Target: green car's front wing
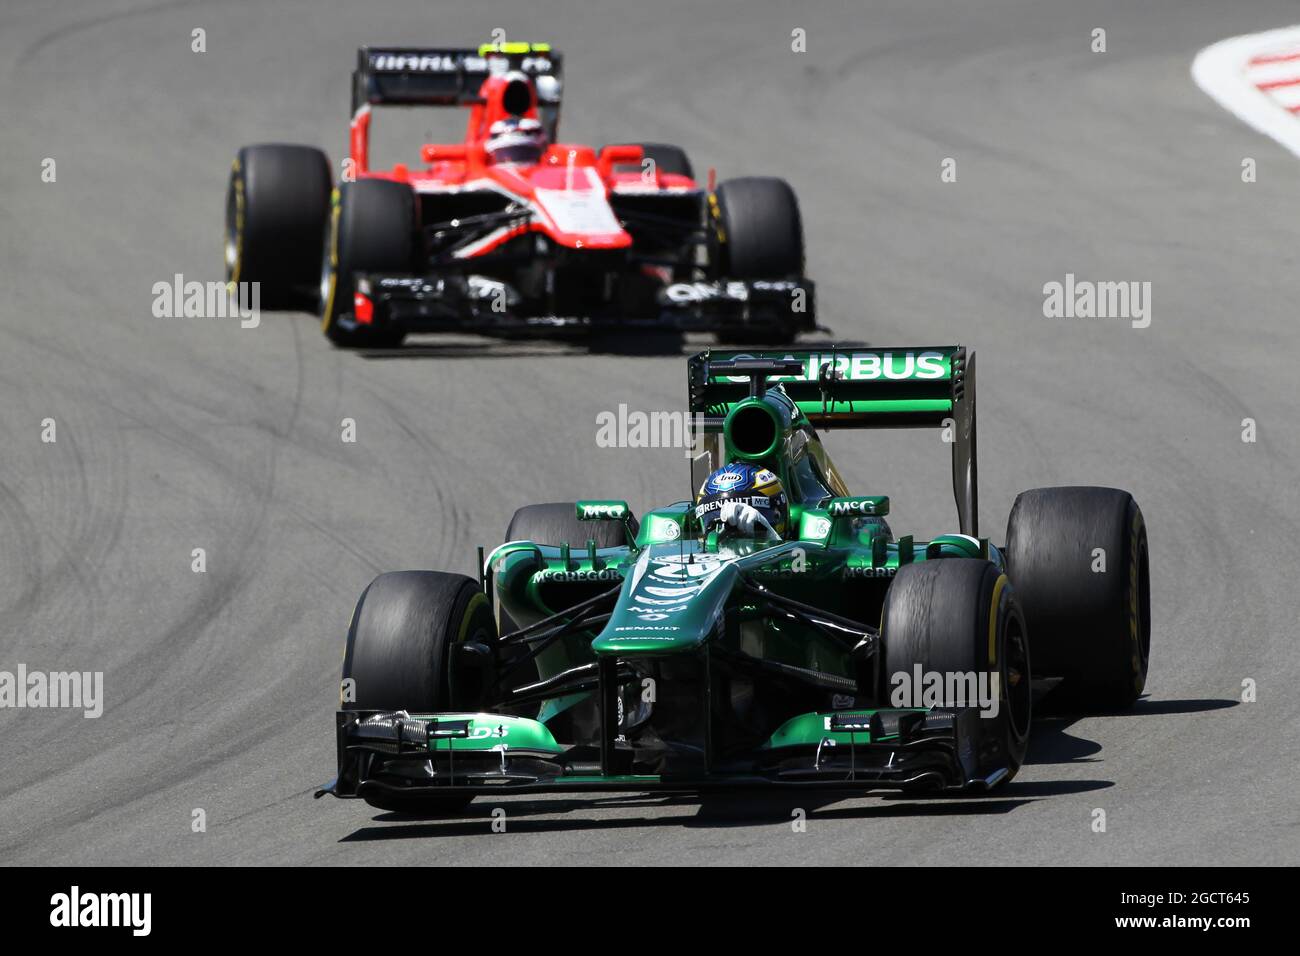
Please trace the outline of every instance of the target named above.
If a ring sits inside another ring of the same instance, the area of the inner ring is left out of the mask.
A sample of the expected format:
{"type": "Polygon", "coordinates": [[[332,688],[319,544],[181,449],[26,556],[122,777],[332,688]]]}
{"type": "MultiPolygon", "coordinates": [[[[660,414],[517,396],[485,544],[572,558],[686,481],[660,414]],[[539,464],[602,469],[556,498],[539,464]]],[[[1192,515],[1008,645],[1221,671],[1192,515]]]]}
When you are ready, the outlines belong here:
{"type": "Polygon", "coordinates": [[[499,793],[668,790],[679,791],[772,787],[867,790],[880,789],[937,790],[995,786],[1010,769],[982,767],[977,751],[979,710],[973,708],[873,709],[802,714],[787,721],[760,747],[743,757],[714,763],[705,748],[694,768],[689,759],[669,773],[636,773],[637,753],[611,734],[602,745],[561,745],[544,724],[532,719],[486,713],[411,715],[404,712],[340,711],[337,715],[338,778],[315,794],[343,797],[396,796],[411,798],[499,793]]]}

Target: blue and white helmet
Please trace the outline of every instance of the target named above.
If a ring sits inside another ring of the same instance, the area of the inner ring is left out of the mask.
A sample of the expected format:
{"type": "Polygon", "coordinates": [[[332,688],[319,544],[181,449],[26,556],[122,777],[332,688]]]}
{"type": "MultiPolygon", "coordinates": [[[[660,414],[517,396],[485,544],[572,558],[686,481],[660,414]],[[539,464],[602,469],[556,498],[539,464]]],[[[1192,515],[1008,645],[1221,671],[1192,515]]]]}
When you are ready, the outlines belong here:
{"type": "Polygon", "coordinates": [[[754,507],[778,535],[784,536],[789,512],[787,497],[779,477],[769,469],[746,463],[735,463],[712,472],[702,485],[696,497],[695,517],[705,532],[719,520],[722,507],[727,501],[736,501],[754,507]]]}

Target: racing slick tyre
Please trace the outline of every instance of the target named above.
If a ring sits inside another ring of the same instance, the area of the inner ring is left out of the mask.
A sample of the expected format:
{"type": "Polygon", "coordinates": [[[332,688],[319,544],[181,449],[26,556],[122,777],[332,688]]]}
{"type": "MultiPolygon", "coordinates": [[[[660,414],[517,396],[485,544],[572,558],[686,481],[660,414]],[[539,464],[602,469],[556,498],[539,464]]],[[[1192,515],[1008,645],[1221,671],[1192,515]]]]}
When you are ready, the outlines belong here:
{"type": "Polygon", "coordinates": [[[384,180],[369,179],[343,183],[337,193],[323,255],[318,265],[324,333],[338,347],[394,348],[401,344],[403,333],[399,330],[377,330],[357,318],[354,312],[353,274],[357,272],[402,273],[414,271],[417,228],[417,217],[414,193],[408,185],[384,180]]]}
{"type": "MultiPolygon", "coordinates": [[[[619,547],[629,545],[625,527],[621,522],[603,521],[595,522],[578,520],[574,501],[528,505],[517,509],[506,529],[505,541],[531,541],[537,544],[558,546],[567,541],[575,552],[585,549],[588,539],[594,540],[597,548],[619,547]]],[[[499,633],[506,634],[519,628],[505,611],[500,610],[499,633]]]]}
{"type": "Polygon", "coordinates": [[[980,732],[974,747],[979,772],[988,778],[1002,769],[1008,771],[993,783],[1009,782],[1022,764],[1027,748],[1031,717],[1029,646],[1024,619],[1007,580],[990,561],[968,558],[940,558],[904,565],[891,583],[882,608],[881,640],[883,645],[882,700],[893,706],[920,706],[920,688],[913,688],[913,695],[894,696],[915,679],[917,667],[925,676],[935,672],[944,678],[942,707],[987,705],[987,701],[949,699],[950,678],[974,676],[981,691],[988,689],[998,700],[996,716],[975,720],[980,732]]]}
{"type": "Polygon", "coordinates": [[[1113,711],[1130,707],[1143,692],[1148,668],[1151,632],[1148,539],[1142,512],[1131,495],[1123,490],[1098,487],[1054,487],[1024,491],[1015,501],[1008,521],[1006,555],[1010,574],[1028,626],[1035,676],[1063,678],[1052,692],[1050,702],[1086,712],[1113,711]]]}
{"type": "MultiPolygon", "coordinates": [[[[342,710],[402,710],[418,714],[451,710],[472,703],[477,688],[457,681],[451,664],[453,648],[461,644],[490,643],[497,636],[488,601],[476,581],[463,575],[429,571],[407,571],[382,574],[375,578],[358,601],[347,637],[341,683],[342,710]]],[[[376,808],[398,812],[446,812],[464,808],[472,798],[463,796],[430,797],[367,793],[364,799],[376,808]]]]}
{"type": "MultiPolygon", "coordinates": [[[[517,509],[507,527],[505,541],[530,541],[536,544],[555,546],[568,542],[575,553],[585,550],[587,540],[594,540],[597,549],[630,545],[624,523],[608,521],[581,521],[577,518],[575,502],[556,502],[528,505],[517,509]]],[[[498,633],[506,635],[520,628],[504,608],[498,607],[498,633]]],[[[541,675],[534,660],[517,671],[519,681],[523,683],[538,679],[541,675]]],[[[566,608],[556,607],[557,612],[566,608]]]]}
{"type": "Polygon", "coordinates": [[[331,175],[328,161],[323,151],[307,146],[268,144],[242,147],[232,165],[226,200],[225,223],[225,270],[227,283],[259,282],[260,306],[269,309],[315,308],[319,276],[319,251],[328,224],[331,175]]]}
{"type": "MultiPolygon", "coordinates": [[[[714,271],[720,277],[736,279],[794,279],[803,275],[805,259],[801,217],[797,199],[791,186],[782,179],[769,177],[747,177],[725,181],[718,186],[710,204],[714,221],[712,252],[714,271]]],[[[786,344],[794,339],[798,327],[793,320],[779,329],[762,333],[719,333],[719,341],[731,344],[786,344]]]]}
{"type": "Polygon", "coordinates": [[[516,511],[507,528],[506,541],[531,541],[538,544],[557,546],[567,541],[574,550],[585,548],[588,539],[594,540],[597,548],[628,546],[626,528],[621,522],[607,521],[580,521],[577,517],[575,502],[557,502],[523,506],[516,511]]]}
{"type": "Polygon", "coordinates": [[[685,150],[678,146],[668,144],[652,143],[626,144],[627,145],[637,145],[642,148],[644,157],[653,160],[656,170],[660,172],[688,177],[694,179],[693,167],[685,150]]]}

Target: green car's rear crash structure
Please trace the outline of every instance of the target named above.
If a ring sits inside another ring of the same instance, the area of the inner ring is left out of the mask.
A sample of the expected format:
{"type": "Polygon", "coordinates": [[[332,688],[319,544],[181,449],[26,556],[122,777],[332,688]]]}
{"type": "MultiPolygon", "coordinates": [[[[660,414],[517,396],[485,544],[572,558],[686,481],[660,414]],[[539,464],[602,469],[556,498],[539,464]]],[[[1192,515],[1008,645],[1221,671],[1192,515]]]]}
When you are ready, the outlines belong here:
{"type": "Polygon", "coordinates": [[[781,476],[792,510],[785,540],[763,542],[702,533],[686,500],[635,516],[617,499],[534,505],[518,510],[501,545],[485,557],[480,580],[430,570],[380,574],[357,603],[347,638],[337,733],[338,778],[323,791],[393,810],[451,810],[487,793],[789,786],[858,790],[990,788],[1012,778],[1024,758],[1030,727],[1032,681],[1086,711],[1130,706],[1144,689],[1150,638],[1147,538],[1141,512],[1126,491],[1090,487],[1038,488],[1017,497],[1002,546],[978,535],[974,354],[961,347],[882,349],[829,347],[818,351],[704,351],[689,362],[690,408],[703,418],[701,472],[734,461],[758,462],[781,476]],[[924,542],[890,530],[886,496],[852,496],[823,447],[817,428],[936,427],[951,441],[959,530],[924,542]]]}

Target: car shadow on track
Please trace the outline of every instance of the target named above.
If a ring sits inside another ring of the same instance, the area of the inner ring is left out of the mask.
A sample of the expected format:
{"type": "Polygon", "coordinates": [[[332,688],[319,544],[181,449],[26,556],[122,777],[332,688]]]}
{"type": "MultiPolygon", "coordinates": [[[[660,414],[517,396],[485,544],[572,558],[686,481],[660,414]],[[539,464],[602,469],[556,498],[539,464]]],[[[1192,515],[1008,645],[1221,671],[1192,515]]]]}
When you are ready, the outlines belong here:
{"type": "Polygon", "coordinates": [[[1142,698],[1126,711],[1119,712],[1119,715],[1145,716],[1150,715],[1170,715],[1202,713],[1240,706],[1241,701],[1233,699],[1219,699],[1205,698],[1178,700],[1152,700],[1148,698],[1142,698]]]}
{"type": "Polygon", "coordinates": [[[1049,694],[1041,702],[1036,699],[1034,703],[1035,728],[1040,715],[1043,719],[1064,718],[1076,720],[1084,716],[1101,716],[1132,717],[1204,713],[1238,706],[1240,701],[1229,698],[1194,698],[1188,699],[1154,700],[1149,697],[1142,697],[1128,708],[1083,715],[1055,705],[1049,694]]]}
{"type": "Polygon", "coordinates": [[[456,342],[435,344],[412,344],[393,349],[356,349],[352,353],[366,360],[387,361],[430,359],[482,358],[491,359],[547,358],[588,354],[586,349],[579,347],[552,346],[548,347],[524,343],[478,342],[456,342]]]}
{"type": "MultiPolygon", "coordinates": [[[[482,797],[459,815],[434,817],[382,812],[371,818],[376,825],[362,827],[340,839],[340,843],[479,835],[490,830],[496,806],[505,807],[510,833],[543,833],[655,828],[719,828],[765,826],[788,823],[800,809],[812,820],[907,818],[1001,815],[1040,799],[1105,790],[1115,785],[1110,780],[1016,780],[991,793],[967,795],[874,793],[861,795],[817,791],[707,795],[659,793],[596,795],[584,800],[560,795],[553,798],[514,797],[495,803],[482,797]],[[644,814],[627,815],[627,810],[644,810],[644,814]]],[[[1070,731],[1083,716],[1052,709],[1049,704],[1036,719],[1025,766],[1097,762],[1102,745],[1070,731]]],[[[1234,707],[1239,702],[1228,699],[1144,700],[1113,716],[1139,717],[1204,713],[1234,707]]]]}
{"type": "Polygon", "coordinates": [[[1103,749],[1100,743],[1069,733],[1071,726],[1080,718],[1073,716],[1040,717],[1035,715],[1028,751],[1025,760],[1026,765],[1093,762],[1099,759],[1096,755],[1103,749]]]}
{"type": "Polygon", "coordinates": [[[417,339],[393,349],[356,349],[355,354],[367,360],[483,358],[544,358],[561,356],[622,357],[680,357],[707,346],[707,341],[694,348],[679,335],[642,334],[604,335],[587,339],[485,339],[459,338],[446,341],[435,339],[417,339]]]}
{"type": "MultiPolygon", "coordinates": [[[[486,358],[502,359],[555,357],[560,356],[681,358],[711,348],[732,348],[737,346],[720,345],[711,334],[691,333],[687,336],[669,332],[642,332],[600,334],[586,338],[527,338],[511,339],[477,338],[467,334],[447,340],[433,336],[421,336],[393,349],[359,348],[351,351],[365,360],[388,360],[486,358]]],[[[824,340],[804,338],[793,345],[752,345],[756,349],[817,349],[824,340]]],[[[839,349],[870,347],[866,341],[836,341],[839,349]]]]}
{"type": "MultiPolygon", "coordinates": [[[[399,347],[390,349],[360,348],[352,351],[365,360],[389,360],[483,358],[503,359],[556,357],[561,356],[678,358],[719,346],[712,336],[696,334],[688,338],[673,334],[634,334],[604,335],[587,339],[492,339],[458,338],[447,341],[430,337],[413,340],[399,347]]],[[[794,346],[751,346],[762,349],[798,348],[814,349],[821,343],[817,340],[802,340],[794,346]]],[[[865,347],[867,343],[837,343],[838,347],[865,347]]]]}
{"type": "MultiPolygon", "coordinates": [[[[1049,696],[1040,707],[1036,701],[1032,735],[1025,765],[1081,763],[1095,762],[1102,748],[1100,744],[1071,732],[1071,728],[1085,716],[1053,707],[1049,696]]],[[[1140,717],[1204,713],[1236,706],[1238,702],[1230,699],[1153,700],[1143,697],[1130,708],[1112,713],[1088,716],[1140,717]]]]}
{"type": "Polygon", "coordinates": [[[510,833],[542,833],[637,829],[653,827],[720,829],[788,824],[799,810],[811,821],[827,820],[1004,815],[1038,797],[1107,788],[1113,784],[1105,781],[1074,781],[1040,784],[1012,784],[994,794],[975,796],[849,795],[809,791],[800,793],[707,795],[626,794],[582,800],[565,797],[550,799],[518,799],[499,804],[480,798],[461,815],[426,819],[411,814],[381,813],[372,818],[379,825],[359,828],[341,839],[340,843],[480,835],[491,830],[493,809],[504,807],[510,833]],[[645,815],[620,813],[630,809],[647,811],[645,815]]]}

